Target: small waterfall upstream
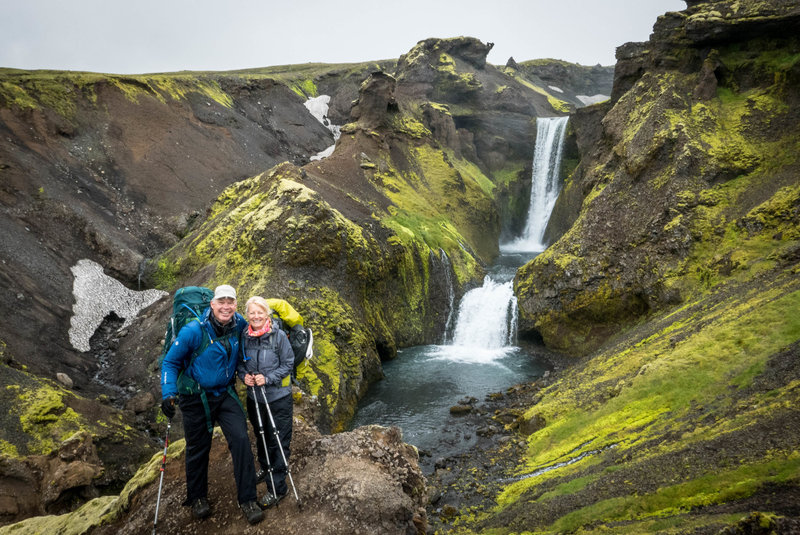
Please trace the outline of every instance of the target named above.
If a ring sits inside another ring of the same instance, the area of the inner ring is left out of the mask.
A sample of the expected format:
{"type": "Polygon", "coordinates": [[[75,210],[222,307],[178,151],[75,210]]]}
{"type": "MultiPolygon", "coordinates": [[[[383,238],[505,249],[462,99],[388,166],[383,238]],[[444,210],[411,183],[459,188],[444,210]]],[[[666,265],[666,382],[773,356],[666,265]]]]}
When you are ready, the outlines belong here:
{"type": "MultiPolygon", "coordinates": [[[[544,359],[524,351],[516,345],[518,314],[517,300],[513,292],[513,279],[517,269],[545,249],[543,234],[560,189],[558,178],[567,117],[537,119],[538,131],[533,161],[531,203],[524,233],[517,239],[501,246],[501,255],[490,269],[481,286],[470,290],[462,297],[454,317],[454,294],[450,262],[443,250],[439,252],[448,288],[449,307],[442,345],[419,346],[399,350],[398,358],[384,364],[385,379],[371,386],[352,422],[353,427],[366,424],[397,425],[403,429],[405,441],[438,456],[452,455],[466,451],[478,441],[474,431],[466,425],[454,425],[448,409],[466,397],[480,398],[543,374],[546,368],[544,359]]],[[[422,469],[433,469],[429,457],[421,459],[422,469]]]]}

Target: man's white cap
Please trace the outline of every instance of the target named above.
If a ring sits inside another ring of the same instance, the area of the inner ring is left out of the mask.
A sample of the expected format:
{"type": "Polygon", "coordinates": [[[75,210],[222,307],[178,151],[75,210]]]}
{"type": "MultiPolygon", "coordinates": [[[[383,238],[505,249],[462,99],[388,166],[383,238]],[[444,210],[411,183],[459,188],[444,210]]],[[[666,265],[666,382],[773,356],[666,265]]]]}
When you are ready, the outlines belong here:
{"type": "Polygon", "coordinates": [[[225,298],[229,298],[236,299],[236,291],[232,286],[228,285],[221,285],[216,287],[213,299],[215,300],[225,298]]]}

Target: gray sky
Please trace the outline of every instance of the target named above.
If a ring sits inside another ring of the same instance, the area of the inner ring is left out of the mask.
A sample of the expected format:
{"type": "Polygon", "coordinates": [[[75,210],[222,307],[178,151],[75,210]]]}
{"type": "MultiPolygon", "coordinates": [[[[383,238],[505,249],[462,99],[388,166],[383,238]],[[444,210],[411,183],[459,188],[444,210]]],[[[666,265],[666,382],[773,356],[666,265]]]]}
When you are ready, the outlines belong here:
{"type": "Polygon", "coordinates": [[[658,15],[686,8],[683,0],[403,0],[392,2],[377,0],[213,0],[0,0],[0,67],[71,70],[129,74],[189,70],[224,70],[312,62],[339,63],[398,58],[421,40],[431,37],[471,36],[495,44],[487,60],[501,66],[512,56],[518,61],[541,58],[555,58],[586,65],[614,65],[615,47],[627,42],[647,40],[658,15]]]}

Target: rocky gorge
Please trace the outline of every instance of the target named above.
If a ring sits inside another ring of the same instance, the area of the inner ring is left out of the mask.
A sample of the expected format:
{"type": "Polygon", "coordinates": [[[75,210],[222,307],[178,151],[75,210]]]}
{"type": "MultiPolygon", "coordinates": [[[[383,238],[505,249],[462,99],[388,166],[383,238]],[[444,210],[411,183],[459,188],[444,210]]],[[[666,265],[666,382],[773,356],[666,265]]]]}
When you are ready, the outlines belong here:
{"type": "MultiPolygon", "coordinates": [[[[133,290],[232,283],[244,294],[289,299],[314,330],[316,355],[299,373],[296,467],[305,507],[289,504],[267,512],[290,532],[349,533],[702,532],[797,529],[798,236],[798,8],[793,2],[690,1],[687,10],[659,17],[649,42],[623,45],[613,70],[546,61],[486,63],[490,45],[468,38],[423,40],[398,60],[355,65],[307,65],[233,72],[129,76],[1,70],[0,105],[3,250],[0,282],[21,311],[1,326],[4,416],[0,443],[0,532],[137,533],[151,528],[159,455],[154,455],[166,423],[158,413],[157,356],[169,308],[168,299],[157,300],[125,327],[110,313],[85,352],[73,347],[68,333],[74,305],[72,267],[89,257],[133,290]],[[341,433],[369,384],[381,378],[381,362],[396,357],[398,348],[434,342],[449,311],[447,279],[459,296],[479,282],[502,237],[518,233],[527,205],[536,117],[571,114],[563,170],[564,185],[548,229],[551,246],[517,273],[521,344],[541,343],[563,354],[550,377],[491,396],[460,424],[489,428],[474,455],[441,460],[427,480],[399,430],[369,427],[341,433]],[[342,128],[335,150],[327,159],[310,158],[333,143],[332,133],[303,107],[306,99],[329,94],[328,120],[342,128]],[[588,97],[607,92],[611,99],[585,107],[588,97]],[[109,365],[98,371],[98,354],[109,365]]],[[[215,444],[215,522],[193,524],[181,508],[181,433],[173,428],[163,525],[180,532],[261,532],[245,525],[233,502],[225,443],[215,444]]]]}

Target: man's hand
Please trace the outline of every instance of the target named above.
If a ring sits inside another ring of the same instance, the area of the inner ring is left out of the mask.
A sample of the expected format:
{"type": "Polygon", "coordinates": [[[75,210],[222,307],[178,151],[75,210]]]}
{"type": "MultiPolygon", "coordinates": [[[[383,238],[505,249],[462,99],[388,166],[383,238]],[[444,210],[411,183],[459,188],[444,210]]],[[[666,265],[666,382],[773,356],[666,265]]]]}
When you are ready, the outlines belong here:
{"type": "Polygon", "coordinates": [[[256,386],[265,386],[266,384],[266,379],[264,375],[260,374],[254,376],[256,386]]]}
{"type": "Polygon", "coordinates": [[[246,386],[251,387],[255,386],[255,381],[254,377],[255,376],[250,373],[246,373],[244,377],[244,382],[246,386]]]}
{"type": "Polygon", "coordinates": [[[175,415],[176,411],[176,399],[173,395],[162,400],[161,407],[162,412],[168,419],[172,419],[175,415]]]}

